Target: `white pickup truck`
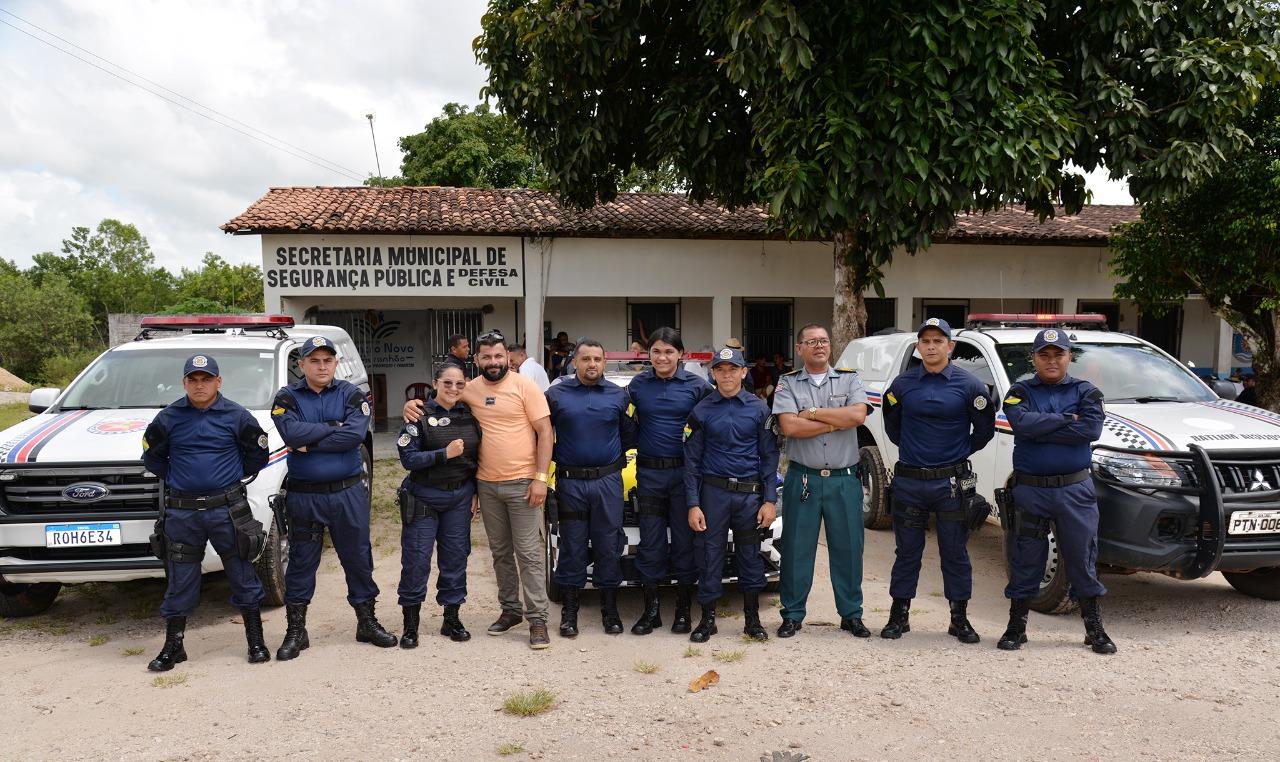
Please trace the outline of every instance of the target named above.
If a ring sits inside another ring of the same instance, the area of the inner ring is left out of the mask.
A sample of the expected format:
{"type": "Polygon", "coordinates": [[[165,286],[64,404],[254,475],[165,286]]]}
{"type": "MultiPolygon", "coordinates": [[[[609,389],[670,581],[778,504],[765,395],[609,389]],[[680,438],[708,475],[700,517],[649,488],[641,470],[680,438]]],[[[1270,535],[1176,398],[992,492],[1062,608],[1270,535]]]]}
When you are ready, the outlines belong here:
{"type": "MultiPolygon", "coordinates": [[[[1094,383],[1105,395],[1106,416],[1102,438],[1094,444],[1092,472],[1100,509],[1099,570],[1121,573],[1150,570],[1181,579],[1199,579],[1217,570],[1242,594],[1280,601],[1280,414],[1223,399],[1181,363],[1149,343],[1132,336],[1107,331],[1102,315],[970,315],[966,328],[956,331],[952,361],[985,381],[1000,401],[1013,383],[1032,376],[1031,343],[1038,329],[1055,325],[1069,331],[1074,346],[1069,373],[1094,383]]],[[[913,333],[900,332],[854,340],[843,352],[838,366],[857,369],[875,407],[896,375],[919,362],[913,333]]],[[[873,414],[859,431],[865,480],[864,524],[871,529],[891,526],[885,492],[898,451],[884,433],[883,416],[873,414]]],[[[1013,434],[1002,412],[997,414],[995,439],[971,458],[980,491],[994,506],[994,489],[1006,486],[1012,473],[1013,434]]],[[[1051,534],[1051,552],[1034,610],[1062,614],[1074,607],[1051,534]]]]}
{"type": "MultiPolygon", "coordinates": [[[[269,436],[270,462],[246,488],[254,517],[270,528],[266,545],[256,564],[270,605],[283,605],[287,540],[272,512],[281,492],[288,453],[269,415],[276,389],[299,379],[298,348],[311,335],[325,335],[340,349],[337,376],[369,391],[366,373],[353,341],[341,327],[306,325],[294,330],[294,319],[283,315],[237,316],[160,316],[143,319],[143,330],[134,341],[110,349],[95,360],[65,389],[36,389],[28,405],[37,415],[0,433],[0,617],[26,616],[40,613],[52,605],[63,584],[97,581],[121,581],[166,575],[163,564],[152,552],[148,541],[164,499],[164,484],[141,463],[143,432],[160,409],[184,395],[180,370],[188,356],[205,353],[217,359],[223,379],[222,394],[248,408],[269,436]]],[[[204,573],[222,569],[221,559],[209,545],[201,566],[204,573]]],[[[366,473],[371,475],[372,439],[367,437],[364,452],[366,473]]]]}

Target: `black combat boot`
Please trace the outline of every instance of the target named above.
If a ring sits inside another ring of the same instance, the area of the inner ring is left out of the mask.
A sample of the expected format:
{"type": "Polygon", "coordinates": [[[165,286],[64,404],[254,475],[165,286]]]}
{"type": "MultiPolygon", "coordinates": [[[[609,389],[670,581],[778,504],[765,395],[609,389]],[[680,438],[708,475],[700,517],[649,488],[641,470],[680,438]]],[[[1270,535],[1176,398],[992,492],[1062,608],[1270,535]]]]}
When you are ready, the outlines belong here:
{"type": "Polygon", "coordinates": [[[883,639],[898,639],[904,634],[910,632],[909,613],[911,599],[904,599],[894,598],[892,604],[889,619],[880,634],[883,639]]]}
{"type": "Polygon", "coordinates": [[[381,648],[393,647],[397,645],[397,636],[386,631],[376,618],[375,611],[376,600],[370,600],[353,606],[357,617],[357,625],[356,638],[357,642],[366,642],[381,648]]]}
{"type": "Polygon", "coordinates": [[[419,646],[419,632],[421,604],[403,606],[403,630],[399,642],[401,649],[413,649],[419,646]]]}
{"type": "Polygon", "coordinates": [[[579,634],[578,626],[579,594],[579,588],[562,588],[563,597],[561,623],[559,629],[561,637],[574,638],[579,634]]]}
{"type": "Polygon", "coordinates": [[[961,643],[972,644],[980,642],[980,638],[967,619],[967,600],[950,601],[951,619],[948,634],[957,638],[961,643]]]}
{"type": "Polygon", "coordinates": [[[760,620],[759,609],[759,593],[743,593],[744,628],[742,632],[757,641],[768,641],[768,635],[760,620]]]}
{"type": "Polygon", "coordinates": [[[690,640],[694,642],[701,643],[706,642],[710,637],[718,632],[716,624],[715,601],[701,605],[701,617],[697,626],[690,635],[690,640]]]}
{"type": "Polygon", "coordinates": [[[187,660],[187,655],[184,648],[184,640],[186,621],[186,617],[171,617],[166,620],[166,639],[158,656],[148,664],[148,670],[153,671],[169,671],[177,664],[187,660]]]}
{"type": "Polygon", "coordinates": [[[444,617],[441,628],[440,634],[448,636],[453,642],[464,642],[469,640],[471,636],[461,621],[459,615],[459,604],[452,604],[444,606],[444,617]]]}
{"type": "Polygon", "coordinates": [[[623,633],[623,624],[617,608],[617,588],[607,588],[601,590],[601,611],[603,628],[606,634],[613,635],[623,633]]]}
{"type": "Polygon", "coordinates": [[[1104,654],[1115,654],[1118,648],[1105,631],[1102,624],[1100,606],[1098,597],[1080,599],[1081,616],[1084,621],[1086,632],[1085,644],[1090,646],[1095,653],[1104,654]]]}
{"type": "Polygon", "coordinates": [[[691,603],[695,585],[682,583],[677,587],[677,595],[671,632],[679,634],[689,633],[692,625],[691,618],[691,603]]]}
{"type": "Polygon", "coordinates": [[[260,611],[256,609],[252,610],[242,609],[241,612],[244,625],[248,650],[248,663],[261,663],[270,661],[270,653],[265,644],[263,629],[260,611]]]}
{"type": "Polygon", "coordinates": [[[279,662],[296,658],[302,650],[309,648],[309,640],[306,627],[307,604],[286,604],[287,630],[282,644],[277,651],[276,657],[279,662]]]}
{"type": "Polygon", "coordinates": [[[660,598],[657,585],[645,584],[643,588],[645,607],[643,614],[631,628],[631,633],[639,635],[648,635],[655,629],[662,626],[660,611],[660,598]]]}
{"type": "Polygon", "coordinates": [[[1028,621],[1029,605],[1029,599],[1010,599],[1009,621],[1007,628],[996,645],[1000,650],[1019,650],[1022,644],[1027,643],[1026,629],[1028,621]]]}

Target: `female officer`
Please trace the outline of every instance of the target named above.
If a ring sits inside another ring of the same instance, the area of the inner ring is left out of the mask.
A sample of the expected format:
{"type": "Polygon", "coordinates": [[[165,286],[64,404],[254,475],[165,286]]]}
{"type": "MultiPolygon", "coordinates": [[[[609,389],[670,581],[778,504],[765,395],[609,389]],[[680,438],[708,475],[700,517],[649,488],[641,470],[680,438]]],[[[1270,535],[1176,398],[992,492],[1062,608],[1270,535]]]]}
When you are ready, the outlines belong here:
{"type": "Polygon", "coordinates": [[[470,549],[470,525],[476,510],[476,484],[477,456],[481,434],[479,426],[466,404],[459,399],[467,379],[458,365],[442,364],[435,372],[435,395],[425,402],[422,420],[405,424],[397,441],[401,464],[409,471],[400,488],[402,572],[398,592],[404,616],[404,628],[400,643],[402,648],[417,648],[420,607],[426,596],[433,545],[438,545],[437,601],[445,607],[441,633],[460,643],[471,636],[460,621],[458,611],[466,596],[466,564],[470,549]]]}

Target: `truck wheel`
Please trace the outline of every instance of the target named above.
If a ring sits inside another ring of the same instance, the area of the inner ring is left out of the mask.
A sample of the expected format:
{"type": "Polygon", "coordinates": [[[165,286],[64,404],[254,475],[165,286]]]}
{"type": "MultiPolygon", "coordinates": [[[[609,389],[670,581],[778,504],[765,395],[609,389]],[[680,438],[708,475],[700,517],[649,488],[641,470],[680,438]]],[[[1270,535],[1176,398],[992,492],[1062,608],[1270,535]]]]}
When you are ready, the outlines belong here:
{"type": "Polygon", "coordinates": [[[545,548],[546,554],[545,571],[546,585],[548,597],[551,602],[558,604],[563,603],[563,597],[561,589],[554,579],[554,568],[557,555],[552,543],[552,532],[549,526],[545,536],[545,548]]]}
{"type": "Polygon", "coordinates": [[[45,583],[0,583],[0,617],[9,618],[31,616],[43,613],[52,606],[63,584],[54,582],[45,583]]]}
{"type": "Polygon", "coordinates": [[[280,606],[285,604],[285,572],[287,567],[289,551],[288,539],[281,530],[278,521],[273,517],[264,550],[254,567],[265,592],[264,604],[270,606],[280,606]]]}
{"type": "MultiPolygon", "coordinates": [[[[1039,593],[1030,601],[1030,608],[1040,613],[1055,615],[1066,614],[1077,610],[1079,604],[1069,597],[1069,581],[1059,553],[1055,535],[1051,530],[1048,536],[1049,550],[1045,572],[1040,583],[1039,593]]],[[[1006,571],[1008,572],[1009,549],[1005,547],[1006,571]]],[[[1008,534],[1001,535],[1006,544],[1009,540],[1008,534]]]]}
{"type": "Polygon", "coordinates": [[[876,446],[860,447],[860,464],[866,477],[862,484],[863,494],[863,519],[864,527],[870,529],[887,529],[893,524],[888,505],[888,477],[880,451],[876,446]]]}
{"type": "Polygon", "coordinates": [[[1268,567],[1246,572],[1223,572],[1223,575],[1231,586],[1245,595],[1266,600],[1280,600],[1280,567],[1268,567]]]}

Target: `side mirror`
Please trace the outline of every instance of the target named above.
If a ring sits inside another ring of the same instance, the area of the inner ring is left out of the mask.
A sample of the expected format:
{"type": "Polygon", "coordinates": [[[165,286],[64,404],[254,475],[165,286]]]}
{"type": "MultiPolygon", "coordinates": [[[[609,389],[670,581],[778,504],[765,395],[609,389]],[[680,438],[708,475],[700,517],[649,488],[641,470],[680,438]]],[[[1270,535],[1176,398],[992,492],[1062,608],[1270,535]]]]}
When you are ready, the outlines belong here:
{"type": "Polygon", "coordinates": [[[42,413],[50,407],[56,401],[62,390],[58,388],[38,388],[31,392],[28,404],[29,410],[34,413],[42,413]]]}
{"type": "Polygon", "coordinates": [[[1209,382],[1211,388],[1221,399],[1234,400],[1237,395],[1237,391],[1236,386],[1231,382],[1226,380],[1216,379],[1209,382]]]}

